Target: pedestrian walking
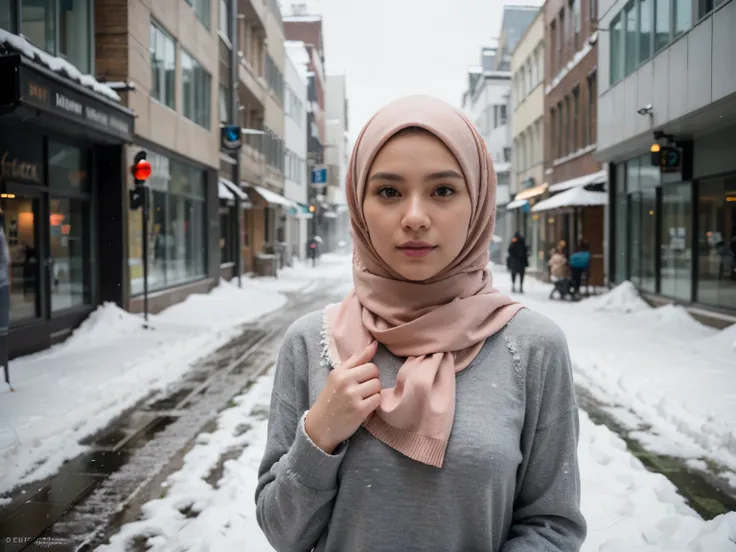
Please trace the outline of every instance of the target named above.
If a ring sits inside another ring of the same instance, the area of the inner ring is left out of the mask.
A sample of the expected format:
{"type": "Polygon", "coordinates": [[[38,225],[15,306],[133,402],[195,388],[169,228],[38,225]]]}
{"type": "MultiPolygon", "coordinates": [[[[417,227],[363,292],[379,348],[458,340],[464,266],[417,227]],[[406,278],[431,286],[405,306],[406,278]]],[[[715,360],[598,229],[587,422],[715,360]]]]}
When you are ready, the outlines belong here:
{"type": "Polygon", "coordinates": [[[4,213],[0,208],[0,365],[2,365],[4,372],[5,380],[11,391],[14,391],[10,381],[9,368],[9,353],[8,332],[10,307],[11,276],[10,269],[11,261],[8,244],[5,233],[5,218],[4,213]]]}
{"type": "Polygon", "coordinates": [[[349,163],[346,190],[354,241],[352,292],[341,302],[298,319],[286,333],[275,370],[266,448],[260,467],[256,496],[258,523],[276,551],[462,551],[493,552],[532,551],[578,552],[587,532],[580,508],[580,479],[577,460],[578,418],[568,349],[563,333],[553,322],[494,290],[487,265],[496,211],[496,174],[482,137],[464,114],[445,103],[423,95],[399,99],[380,110],[360,133],[349,163]]]}
{"type": "Polygon", "coordinates": [[[580,298],[580,291],[583,275],[589,272],[591,258],[590,247],[586,240],[581,239],[576,252],[570,256],[569,264],[572,274],[572,285],[573,293],[576,298],[580,298]]]}
{"type": "Polygon", "coordinates": [[[512,283],[512,292],[516,292],[516,280],[518,275],[520,285],[519,292],[524,293],[523,285],[524,285],[525,270],[529,263],[528,262],[529,250],[521,233],[518,230],[514,235],[508,248],[507,267],[511,273],[512,283]]]}

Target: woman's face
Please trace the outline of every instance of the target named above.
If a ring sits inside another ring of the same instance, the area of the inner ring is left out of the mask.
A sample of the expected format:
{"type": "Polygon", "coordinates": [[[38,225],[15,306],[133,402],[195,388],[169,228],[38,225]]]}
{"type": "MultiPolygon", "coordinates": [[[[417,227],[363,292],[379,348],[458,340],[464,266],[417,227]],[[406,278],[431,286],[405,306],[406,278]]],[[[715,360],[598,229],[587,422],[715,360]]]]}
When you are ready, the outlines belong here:
{"type": "Polygon", "coordinates": [[[427,132],[413,132],[393,137],[381,149],[370,168],[363,208],[372,244],[383,261],[402,277],[411,281],[424,281],[438,274],[455,260],[464,247],[468,235],[471,216],[471,204],[468,188],[459,164],[452,153],[438,138],[427,132]]]}

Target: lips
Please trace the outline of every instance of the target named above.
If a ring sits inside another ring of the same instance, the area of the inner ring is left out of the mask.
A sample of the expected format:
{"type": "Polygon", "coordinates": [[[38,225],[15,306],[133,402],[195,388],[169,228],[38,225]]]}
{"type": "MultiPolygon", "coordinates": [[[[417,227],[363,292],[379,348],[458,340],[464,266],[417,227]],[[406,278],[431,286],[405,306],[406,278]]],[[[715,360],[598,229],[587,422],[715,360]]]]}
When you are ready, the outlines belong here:
{"type": "Polygon", "coordinates": [[[433,251],[436,247],[429,243],[417,241],[409,241],[398,246],[398,249],[407,256],[412,257],[422,257],[427,255],[433,251]]]}

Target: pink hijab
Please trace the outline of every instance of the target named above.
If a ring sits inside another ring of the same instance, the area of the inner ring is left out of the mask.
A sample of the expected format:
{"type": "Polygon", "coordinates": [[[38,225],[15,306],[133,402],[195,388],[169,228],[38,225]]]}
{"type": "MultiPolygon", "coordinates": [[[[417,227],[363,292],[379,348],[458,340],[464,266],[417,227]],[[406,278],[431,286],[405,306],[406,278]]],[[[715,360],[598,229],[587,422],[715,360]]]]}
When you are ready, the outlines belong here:
{"type": "Polygon", "coordinates": [[[474,126],[460,111],[441,101],[427,96],[410,96],[393,102],[379,111],[364,127],[355,145],[348,169],[346,191],[354,241],[353,279],[355,288],[341,303],[328,306],[325,311],[325,333],[330,361],[336,365],[363,349],[375,339],[396,356],[407,359],[398,371],[395,387],[382,390],[382,404],[363,425],[372,435],[409,458],[437,467],[442,466],[453,423],[455,407],[456,374],[468,366],[480,351],[486,339],[504,327],[522,307],[493,288],[491,275],[487,267],[495,219],[496,175],[483,139],[474,126]],[[438,137],[457,158],[468,186],[473,208],[466,245],[452,264],[429,280],[420,283],[404,280],[381,259],[372,245],[362,207],[369,170],[377,153],[392,136],[406,127],[421,127],[438,137]]]}

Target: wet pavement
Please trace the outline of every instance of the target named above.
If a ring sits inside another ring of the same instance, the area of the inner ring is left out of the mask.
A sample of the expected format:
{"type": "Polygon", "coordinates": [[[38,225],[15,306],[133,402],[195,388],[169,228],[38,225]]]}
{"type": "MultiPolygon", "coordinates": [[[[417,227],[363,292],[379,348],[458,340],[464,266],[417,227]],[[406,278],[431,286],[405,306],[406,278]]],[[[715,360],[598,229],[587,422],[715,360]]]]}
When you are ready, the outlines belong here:
{"type": "MultiPolygon", "coordinates": [[[[611,409],[622,408],[620,405],[604,404],[597,400],[584,388],[577,386],[576,393],[580,408],[586,412],[594,423],[605,426],[618,435],[625,441],[629,451],[642,462],[649,471],[662,474],[674,484],[680,495],[684,497],[691,508],[697,512],[703,519],[708,520],[729,512],[736,511],[736,491],[714,473],[699,470],[689,467],[683,459],[648,451],[642,444],[631,436],[632,432],[617,421],[611,409]]],[[[648,431],[648,427],[639,427],[636,431],[648,431]]]]}
{"type": "Polygon", "coordinates": [[[305,295],[291,294],[286,306],[242,328],[242,333],[189,371],[182,380],[158,395],[149,397],[122,415],[102,431],[84,440],[91,450],[64,464],[54,477],[14,490],[12,502],[0,509],[0,552],[47,550],[58,552],[94,549],[135,512],[128,511],[156,487],[159,494],[162,474],[175,470],[176,465],[198,434],[205,430],[230,401],[273,365],[283,333],[296,318],[339,298],[333,296],[336,285],[326,281],[321,289],[305,295]]]}

